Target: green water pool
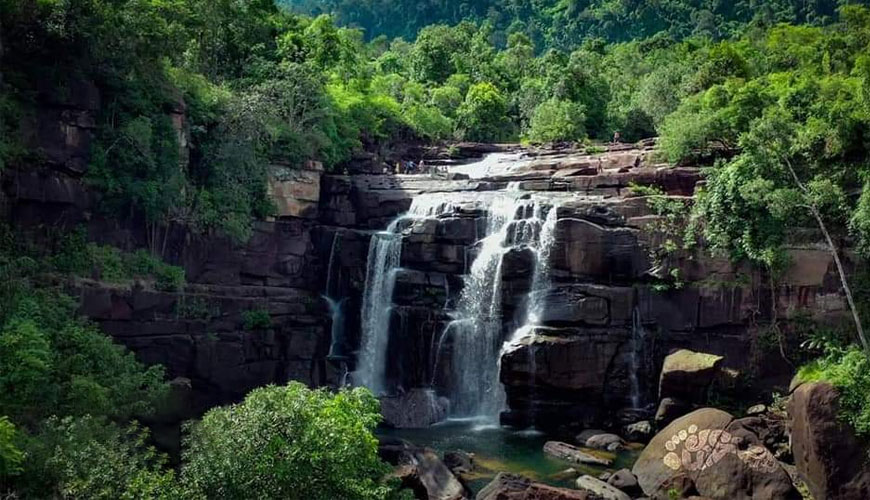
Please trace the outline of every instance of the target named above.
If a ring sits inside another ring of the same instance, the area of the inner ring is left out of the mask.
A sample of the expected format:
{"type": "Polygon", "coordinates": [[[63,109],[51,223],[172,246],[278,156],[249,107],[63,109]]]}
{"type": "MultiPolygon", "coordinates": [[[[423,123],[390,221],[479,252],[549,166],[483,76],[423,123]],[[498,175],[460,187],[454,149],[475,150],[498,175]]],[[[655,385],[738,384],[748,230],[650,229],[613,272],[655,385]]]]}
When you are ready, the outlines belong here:
{"type": "Polygon", "coordinates": [[[641,450],[631,449],[615,453],[614,462],[609,468],[571,464],[548,456],[543,451],[544,444],[551,440],[560,440],[571,443],[570,438],[565,436],[549,436],[541,432],[532,430],[517,430],[472,419],[447,421],[424,429],[382,429],[377,432],[381,436],[403,439],[416,445],[429,447],[440,453],[459,450],[475,454],[475,467],[482,469],[465,478],[469,487],[475,492],[482,488],[499,472],[508,472],[520,474],[537,481],[557,486],[569,487],[573,485],[573,477],[564,478],[560,473],[571,467],[583,474],[597,476],[606,471],[613,471],[632,466],[641,450]]]}

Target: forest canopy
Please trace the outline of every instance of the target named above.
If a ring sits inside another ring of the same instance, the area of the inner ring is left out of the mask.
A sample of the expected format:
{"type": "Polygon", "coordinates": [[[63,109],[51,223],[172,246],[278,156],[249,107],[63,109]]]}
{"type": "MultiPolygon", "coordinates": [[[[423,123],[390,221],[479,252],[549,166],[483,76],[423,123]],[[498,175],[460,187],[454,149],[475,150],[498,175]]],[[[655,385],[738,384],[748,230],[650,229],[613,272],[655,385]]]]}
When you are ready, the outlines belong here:
{"type": "MultiPolygon", "coordinates": [[[[717,0],[424,1],[270,0],[0,0],[0,169],[32,169],[44,159],[31,145],[33,124],[40,103],[67,104],[93,86],[98,102],[74,103],[93,107],[95,137],[85,164],[64,173],[85,181],[98,195],[102,211],[143,224],[149,236],[149,251],[122,253],[70,235],[53,248],[33,250],[3,227],[0,236],[0,461],[0,495],[13,488],[20,496],[76,497],[83,491],[102,487],[106,497],[233,497],[243,486],[309,493],[299,478],[315,469],[324,473],[325,494],[388,499],[395,491],[383,483],[371,430],[377,423],[377,403],[364,391],[330,394],[294,386],[259,390],[239,405],[214,410],[188,429],[187,458],[177,474],[148,443],[147,432],[132,420],[154,414],[168,389],[161,369],[145,366],[78,315],[74,300],[44,276],[148,281],[161,290],[176,290],[184,284],[184,272],[161,261],[167,228],[177,224],[195,232],[219,232],[241,242],[251,237],[254,221],[275,215],[267,184],[276,169],[319,161],[330,171],[341,172],[355,155],[365,152],[393,162],[401,144],[445,144],[457,141],[601,144],[618,132],[625,142],[658,136],[664,161],[704,165],[707,182],[684,217],[690,230],[671,245],[688,247],[702,239],[706,248],[763,266],[774,278],[787,264],[785,247],[798,231],[824,222],[832,243],[853,243],[858,255],[870,258],[870,12],[867,1],[717,0]],[[252,444],[298,440],[326,449],[317,462],[298,461],[272,475],[280,456],[262,455],[252,444]],[[320,431],[332,425],[347,429],[347,440],[326,441],[320,431]],[[263,421],[287,424],[273,435],[259,434],[263,421]],[[354,454],[332,453],[333,447],[354,449],[354,454]],[[247,440],[241,447],[228,432],[247,440]]],[[[855,350],[834,350],[816,372],[867,373],[855,350]],[[862,370],[839,370],[844,359],[862,370]]],[[[852,406],[863,431],[870,429],[864,399],[852,406]]],[[[867,318],[870,289],[855,290],[862,315],[867,318]]],[[[866,379],[849,391],[866,395],[866,379]]]]}

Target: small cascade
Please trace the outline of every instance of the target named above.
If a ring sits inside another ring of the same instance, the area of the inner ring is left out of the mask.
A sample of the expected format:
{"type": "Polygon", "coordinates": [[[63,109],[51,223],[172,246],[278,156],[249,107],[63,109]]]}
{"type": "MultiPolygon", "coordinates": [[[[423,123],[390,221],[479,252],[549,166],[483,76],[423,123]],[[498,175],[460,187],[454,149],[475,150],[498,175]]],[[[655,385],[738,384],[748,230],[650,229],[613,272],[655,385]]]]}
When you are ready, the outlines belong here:
{"type": "Polygon", "coordinates": [[[343,361],[346,357],[342,348],[344,340],[344,305],[347,298],[338,298],[339,292],[338,287],[334,279],[336,278],[334,273],[335,261],[338,257],[338,253],[343,233],[337,231],[333,236],[327,270],[327,278],[325,288],[325,293],[321,296],[326,302],[329,309],[331,321],[331,341],[328,355],[328,359],[343,361]]]}
{"type": "Polygon", "coordinates": [[[330,313],[331,321],[331,343],[327,359],[343,360],[347,358],[342,348],[344,340],[344,306],[346,299],[337,301],[327,296],[322,297],[327,302],[330,313]]]}
{"type": "Polygon", "coordinates": [[[630,395],[632,408],[637,409],[642,408],[645,402],[640,382],[640,375],[645,372],[644,368],[646,337],[646,332],[643,327],[641,315],[639,310],[636,306],[632,313],[632,329],[629,378],[630,382],[630,395]]]}
{"type": "Polygon", "coordinates": [[[453,203],[445,200],[443,194],[423,194],[415,197],[408,213],[397,218],[384,231],[373,234],[369,247],[365,288],[363,294],[361,315],[362,335],[357,367],[354,377],[355,384],[367,387],[377,395],[385,394],[388,390],[386,383],[386,358],[390,335],[390,322],[393,304],[392,300],[396,277],[400,265],[402,245],[402,231],[407,221],[434,216],[453,210],[453,203]]]}

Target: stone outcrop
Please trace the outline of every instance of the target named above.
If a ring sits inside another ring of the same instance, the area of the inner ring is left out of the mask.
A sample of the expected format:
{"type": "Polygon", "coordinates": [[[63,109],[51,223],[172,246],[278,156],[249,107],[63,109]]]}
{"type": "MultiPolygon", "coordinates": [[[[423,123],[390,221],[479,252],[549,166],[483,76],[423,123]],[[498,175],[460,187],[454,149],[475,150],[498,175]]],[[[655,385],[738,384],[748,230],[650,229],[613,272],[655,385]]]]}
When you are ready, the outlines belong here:
{"type": "Polygon", "coordinates": [[[579,464],[609,466],[612,462],[612,458],[607,457],[594,454],[590,451],[588,452],[566,443],[555,441],[548,441],[543,448],[544,453],[558,459],[575,464],[579,464]]]}
{"type": "Polygon", "coordinates": [[[591,493],[596,497],[605,500],[632,500],[629,495],[617,488],[603,481],[588,475],[585,475],[578,478],[575,483],[577,488],[591,493]]]}
{"type": "Polygon", "coordinates": [[[868,446],[856,438],[853,430],[839,419],[839,395],[836,389],[828,383],[808,383],[800,386],[793,392],[788,407],[792,450],[798,473],[806,483],[814,498],[833,500],[854,500],[870,498],[870,467],[867,462],[868,446]]]}
{"type": "Polygon", "coordinates": [[[402,441],[388,441],[380,442],[379,453],[382,459],[396,466],[393,475],[401,480],[402,487],[412,490],[417,498],[432,500],[460,500],[468,498],[468,492],[433,450],[426,448],[416,447],[402,441]]]}
{"type": "Polygon", "coordinates": [[[794,487],[789,476],[773,455],[751,431],[735,422],[730,414],[716,409],[704,408],[676,420],[659,433],[644,450],[632,469],[645,493],[653,497],[665,496],[675,481],[689,480],[701,496],[713,498],[744,499],[799,499],[800,495],[794,487]]]}
{"type": "Polygon", "coordinates": [[[591,429],[582,431],[576,438],[578,443],[582,446],[589,448],[609,451],[613,452],[622,449],[624,445],[623,439],[614,434],[598,430],[591,429]]]}
{"type": "Polygon", "coordinates": [[[692,403],[702,403],[706,400],[707,392],[715,377],[724,357],[710,354],[695,352],[685,349],[680,349],[666,356],[663,365],[659,385],[659,397],[664,398],[669,397],[692,403]]]}
{"type": "Polygon", "coordinates": [[[476,500],[596,500],[597,497],[585,491],[575,490],[564,488],[559,488],[540,483],[537,483],[519,475],[499,473],[496,478],[481,490],[476,496],[476,500]]]}

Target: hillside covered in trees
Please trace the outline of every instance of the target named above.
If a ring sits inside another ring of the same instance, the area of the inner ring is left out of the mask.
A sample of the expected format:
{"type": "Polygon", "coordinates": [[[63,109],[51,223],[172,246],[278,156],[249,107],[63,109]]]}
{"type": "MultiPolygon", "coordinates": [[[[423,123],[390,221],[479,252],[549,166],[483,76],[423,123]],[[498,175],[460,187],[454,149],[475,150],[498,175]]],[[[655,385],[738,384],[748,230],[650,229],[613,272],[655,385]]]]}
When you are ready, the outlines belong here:
{"type": "MultiPolygon", "coordinates": [[[[194,235],[224,235],[237,245],[250,241],[257,223],[277,216],[268,185],[277,170],[320,162],[328,173],[345,174],[352,159],[366,153],[393,167],[408,144],[449,148],[459,142],[578,145],[594,153],[617,134],[626,143],[658,136],[662,163],[704,166],[704,181],[692,201],[672,202],[653,189],[636,188],[669,225],[660,252],[663,256],[698,248],[760,267],[774,280],[789,265],[786,245],[810,229],[824,233],[824,249],[849,248],[861,270],[870,256],[870,9],[867,1],[827,0],[498,1],[206,0],[0,0],[0,172],[41,172],[44,166],[87,185],[99,216],[147,234],[147,247],[129,251],[89,242],[83,232],[65,234],[40,226],[51,237],[36,243],[4,221],[0,231],[0,497],[21,498],[397,498],[404,495],[396,481],[381,481],[388,468],[378,457],[373,431],[379,420],[377,401],[365,390],[310,390],[298,385],[257,390],[236,406],[216,408],[185,428],[184,445],[172,462],[153,448],[140,424],[164,409],[170,389],[161,366],[147,367],[83,317],[65,284],[89,279],[137,286],[143,281],[163,292],[184,291],[184,271],[163,262],[171,228],[182,227],[194,235]],[[40,143],[45,103],[63,108],[67,120],[79,106],[95,113],[76,125],[94,134],[81,156],[58,163],[40,143]]],[[[848,298],[854,322],[836,332],[819,329],[799,357],[805,378],[832,380],[844,391],[843,416],[862,436],[870,434],[870,368],[860,320],[870,318],[870,277],[839,271],[839,278],[854,285],[848,298]]],[[[679,291],[683,277],[672,273],[656,284],[679,291]]]]}
{"type": "Polygon", "coordinates": [[[741,34],[747,26],[764,27],[779,23],[825,25],[833,21],[840,6],[856,2],[849,1],[747,0],[637,1],[563,0],[541,1],[520,0],[494,1],[490,0],[449,2],[433,1],[414,2],[373,0],[359,1],[335,0],[280,0],[280,4],[305,14],[333,14],[340,25],[364,29],[368,38],[380,37],[414,39],[420,30],[431,24],[456,24],[464,20],[489,24],[493,30],[493,37],[503,46],[512,32],[525,33],[540,48],[575,49],[589,38],[601,38],[609,42],[617,42],[644,39],[662,32],[676,39],[692,37],[727,38],[741,34]]]}

